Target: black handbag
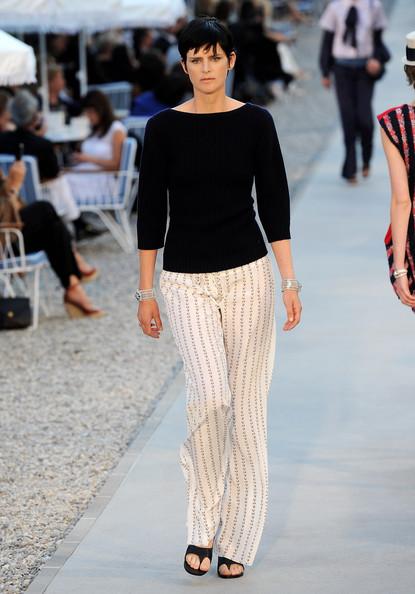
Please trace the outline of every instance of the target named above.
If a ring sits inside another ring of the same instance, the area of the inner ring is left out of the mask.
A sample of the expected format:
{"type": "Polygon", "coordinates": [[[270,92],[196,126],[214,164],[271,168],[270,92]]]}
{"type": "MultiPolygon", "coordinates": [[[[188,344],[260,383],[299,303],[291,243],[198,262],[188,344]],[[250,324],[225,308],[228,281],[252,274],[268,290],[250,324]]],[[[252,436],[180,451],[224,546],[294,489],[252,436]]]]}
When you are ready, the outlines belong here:
{"type": "Polygon", "coordinates": [[[17,329],[23,329],[29,327],[32,323],[32,312],[29,298],[25,297],[0,297],[0,330],[17,329]]]}

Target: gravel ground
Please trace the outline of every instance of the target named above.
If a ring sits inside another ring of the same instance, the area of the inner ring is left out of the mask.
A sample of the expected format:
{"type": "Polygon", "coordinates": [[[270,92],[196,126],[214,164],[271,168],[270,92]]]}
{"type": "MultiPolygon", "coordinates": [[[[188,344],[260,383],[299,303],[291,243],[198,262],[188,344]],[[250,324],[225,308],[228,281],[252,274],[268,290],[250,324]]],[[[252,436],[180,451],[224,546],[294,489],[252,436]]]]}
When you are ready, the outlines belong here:
{"type": "MultiPolygon", "coordinates": [[[[107,233],[83,247],[82,251],[89,261],[101,269],[101,277],[87,288],[96,303],[107,310],[108,316],[98,320],[68,321],[61,302],[61,293],[54,278],[50,279],[51,313],[49,318],[42,317],[38,331],[3,333],[0,337],[1,384],[0,415],[1,444],[0,449],[0,593],[7,594],[24,592],[42,564],[46,561],[86,508],[160,399],[169,383],[181,369],[181,362],[168,325],[162,298],[158,301],[166,328],[159,341],[141,335],[136,326],[133,294],[136,284],[136,255],[124,255],[107,233]]],[[[307,177],[335,124],[337,114],[333,96],[320,87],[316,63],[320,31],[315,27],[303,27],[294,51],[301,65],[311,73],[311,79],[303,82],[304,97],[290,96],[270,107],[275,117],[288,172],[293,198],[307,177]]],[[[162,259],[159,253],[156,282],[160,271],[162,259]]]]}

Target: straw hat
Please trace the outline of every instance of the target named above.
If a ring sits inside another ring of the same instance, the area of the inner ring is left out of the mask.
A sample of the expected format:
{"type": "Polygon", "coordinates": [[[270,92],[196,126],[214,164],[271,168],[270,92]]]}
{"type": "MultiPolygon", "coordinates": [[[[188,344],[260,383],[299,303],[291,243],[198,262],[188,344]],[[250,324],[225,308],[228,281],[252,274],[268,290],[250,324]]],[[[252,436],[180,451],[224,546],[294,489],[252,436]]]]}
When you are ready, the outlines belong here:
{"type": "Polygon", "coordinates": [[[406,56],[402,58],[403,64],[410,66],[415,66],[415,31],[410,32],[412,33],[407,34],[406,39],[406,56]]]}

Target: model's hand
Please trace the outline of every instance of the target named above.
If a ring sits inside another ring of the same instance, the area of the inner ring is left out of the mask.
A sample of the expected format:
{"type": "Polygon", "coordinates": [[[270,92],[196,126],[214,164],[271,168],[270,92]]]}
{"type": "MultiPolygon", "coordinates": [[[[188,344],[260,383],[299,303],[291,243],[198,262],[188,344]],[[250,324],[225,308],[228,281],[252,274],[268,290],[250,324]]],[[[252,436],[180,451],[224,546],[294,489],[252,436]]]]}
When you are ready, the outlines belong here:
{"type": "Polygon", "coordinates": [[[138,310],[137,314],[138,322],[144,334],[154,338],[160,338],[160,333],[163,329],[162,323],[157,302],[155,299],[147,299],[140,302],[138,306],[138,310]]]}
{"type": "Polygon", "coordinates": [[[366,69],[369,74],[373,76],[375,76],[380,72],[381,68],[381,64],[379,60],[371,58],[366,63],[366,69]]]}
{"type": "Polygon", "coordinates": [[[328,77],[322,77],[321,82],[322,86],[327,89],[330,89],[331,87],[331,79],[328,77]]]}
{"type": "Polygon", "coordinates": [[[405,275],[404,277],[400,277],[396,280],[394,284],[396,292],[400,299],[403,304],[412,308],[415,308],[415,295],[410,295],[408,279],[405,275]]]}
{"type": "Polygon", "coordinates": [[[292,289],[283,291],[283,301],[286,308],[287,314],[287,320],[283,327],[284,332],[292,329],[299,324],[301,316],[302,306],[297,291],[292,289]]]}

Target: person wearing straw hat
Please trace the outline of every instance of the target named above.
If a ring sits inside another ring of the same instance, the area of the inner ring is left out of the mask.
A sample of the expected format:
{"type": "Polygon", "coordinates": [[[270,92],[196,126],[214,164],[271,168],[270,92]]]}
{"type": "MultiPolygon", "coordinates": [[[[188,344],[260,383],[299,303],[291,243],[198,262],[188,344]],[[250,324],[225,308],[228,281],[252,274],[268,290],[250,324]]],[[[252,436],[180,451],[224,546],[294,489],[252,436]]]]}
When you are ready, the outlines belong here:
{"type": "MultiPolygon", "coordinates": [[[[396,294],[403,304],[410,307],[415,314],[415,224],[413,208],[415,196],[415,101],[390,108],[377,116],[378,121],[381,127],[381,138],[389,169],[391,188],[391,223],[385,237],[385,244],[388,258],[390,279],[396,294]]],[[[406,55],[402,58],[404,69],[409,85],[415,89],[415,30],[406,36],[406,55]]]]}
{"type": "Polygon", "coordinates": [[[331,74],[334,75],[335,87],[343,131],[345,150],[345,156],[341,173],[342,177],[351,184],[357,184],[357,169],[356,140],[360,138],[363,164],[362,169],[363,178],[368,176],[373,147],[374,120],[372,110],[372,100],[375,81],[381,77],[384,69],[383,65],[391,57],[382,40],[382,32],[387,23],[381,0],[332,0],[327,6],[319,21],[323,31],[320,53],[320,65],[323,87],[331,88],[331,74]]]}

